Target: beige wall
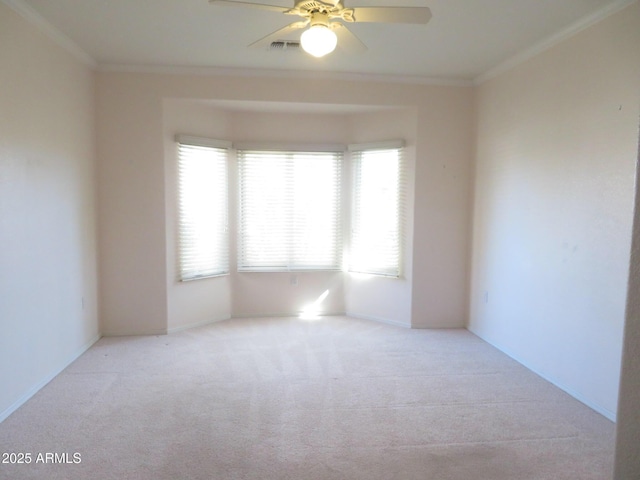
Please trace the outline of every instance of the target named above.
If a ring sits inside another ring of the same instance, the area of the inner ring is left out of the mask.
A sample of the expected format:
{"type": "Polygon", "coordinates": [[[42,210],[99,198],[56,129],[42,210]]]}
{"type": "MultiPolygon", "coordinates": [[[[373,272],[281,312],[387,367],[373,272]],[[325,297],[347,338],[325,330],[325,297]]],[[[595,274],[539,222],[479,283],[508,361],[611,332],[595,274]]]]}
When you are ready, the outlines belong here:
{"type": "Polygon", "coordinates": [[[477,91],[477,132],[470,329],[610,418],[615,418],[629,256],[640,95],[640,5],[636,3],[521,65],[481,85],[477,91]]]}
{"type": "Polygon", "coordinates": [[[0,2],[0,357],[0,422],[93,343],[98,338],[94,176],[94,80],[91,70],[71,56],[6,6],[0,2]]]}
{"type": "MultiPolygon", "coordinates": [[[[624,480],[635,477],[640,470],[640,420],[640,411],[638,407],[640,403],[640,194],[636,188],[640,183],[640,169],[637,169],[636,178],[635,211],[632,244],[632,249],[627,298],[626,317],[618,410],[617,414],[615,467],[614,480],[624,480]]],[[[640,166],[640,135],[638,141],[638,166],[640,166]]]]}
{"type": "MultiPolygon", "coordinates": [[[[207,302],[216,306],[210,319],[223,318],[225,314],[288,313],[301,302],[313,301],[328,284],[342,288],[342,278],[300,277],[297,289],[290,287],[290,275],[273,276],[267,286],[253,274],[208,280],[198,286],[174,284],[172,254],[173,217],[169,218],[175,183],[166,175],[173,157],[168,152],[172,130],[181,127],[231,135],[233,140],[312,141],[328,135],[344,143],[351,136],[364,138],[363,134],[341,115],[331,120],[348,128],[344,131],[322,121],[336,105],[351,105],[361,109],[379,108],[414,109],[416,121],[408,135],[415,138],[415,187],[422,203],[416,202],[411,221],[420,225],[420,233],[414,235],[412,257],[413,289],[421,294],[412,298],[405,287],[404,299],[411,298],[411,314],[400,313],[401,323],[419,327],[455,327],[464,325],[466,310],[467,259],[470,215],[469,192],[471,167],[472,89],[463,87],[443,87],[309,79],[303,81],[295,79],[114,73],[98,73],[97,103],[98,109],[99,194],[101,287],[103,333],[108,334],[153,333],[205,321],[207,308],[195,307],[190,319],[176,320],[182,304],[207,291],[217,291],[207,302]],[[304,115],[277,117],[288,127],[273,125],[274,116],[240,112],[227,116],[225,125],[220,125],[202,109],[196,113],[197,125],[178,110],[193,101],[202,104],[228,105],[237,102],[273,102],[285,104],[309,105],[309,111],[322,111],[324,116],[304,115]],[[231,305],[224,304],[225,288],[231,296],[231,305]],[[416,275],[414,266],[418,263],[425,269],[416,275]],[[259,292],[258,302],[249,292],[259,292]]],[[[345,307],[343,299],[327,307],[329,311],[345,307]]]]}
{"type": "Polygon", "coordinates": [[[413,326],[429,328],[463,327],[467,318],[468,306],[468,281],[470,258],[472,170],[467,159],[473,157],[473,111],[468,104],[473,103],[474,89],[459,89],[433,96],[430,102],[418,110],[418,126],[416,148],[414,216],[412,308],[411,315],[413,326]]]}
{"type": "Polygon", "coordinates": [[[166,281],[167,282],[165,223],[164,155],[162,101],[154,96],[152,89],[128,88],[125,84],[116,89],[105,83],[105,74],[97,74],[96,112],[98,165],[97,172],[98,200],[98,236],[100,240],[99,260],[100,280],[100,319],[102,334],[139,334],[166,333],[168,326],[166,281]]]}

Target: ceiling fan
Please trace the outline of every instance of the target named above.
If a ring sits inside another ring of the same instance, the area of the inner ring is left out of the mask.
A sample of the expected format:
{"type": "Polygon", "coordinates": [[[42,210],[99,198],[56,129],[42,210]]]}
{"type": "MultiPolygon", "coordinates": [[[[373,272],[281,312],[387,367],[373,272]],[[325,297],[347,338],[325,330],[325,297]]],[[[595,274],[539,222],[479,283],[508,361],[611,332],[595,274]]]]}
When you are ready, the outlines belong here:
{"type": "Polygon", "coordinates": [[[343,22],[394,23],[425,24],[431,19],[431,10],[427,7],[364,7],[346,8],[341,0],[296,0],[293,8],[282,7],[267,4],[228,0],[208,0],[212,4],[256,8],[288,15],[299,16],[303,19],[294,22],[252,43],[249,47],[265,47],[294,31],[307,28],[301,35],[300,44],[305,51],[316,57],[321,57],[333,51],[339,41],[341,47],[350,52],[361,52],[367,49],[360,39],[349,30],[343,22]]]}

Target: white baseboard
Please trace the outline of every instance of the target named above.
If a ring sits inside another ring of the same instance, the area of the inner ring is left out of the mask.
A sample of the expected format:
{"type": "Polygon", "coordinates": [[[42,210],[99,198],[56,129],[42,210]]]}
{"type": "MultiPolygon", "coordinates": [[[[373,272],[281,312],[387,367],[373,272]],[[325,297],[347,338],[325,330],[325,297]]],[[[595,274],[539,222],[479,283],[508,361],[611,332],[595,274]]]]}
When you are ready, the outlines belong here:
{"type": "Polygon", "coordinates": [[[565,392],[601,415],[615,423],[616,421],[616,413],[590,400],[580,393],[569,387],[546,373],[539,370],[520,357],[501,345],[487,339],[471,328],[467,327],[468,330],[479,338],[501,351],[537,375],[565,392]]]}
{"type": "Polygon", "coordinates": [[[171,334],[190,329],[204,326],[224,321],[228,320],[232,317],[228,316],[229,317],[224,317],[213,319],[208,320],[191,324],[170,328],[167,330],[167,334],[171,334]]]}
{"type": "MultiPolygon", "coordinates": [[[[302,316],[303,312],[288,312],[284,313],[278,313],[256,314],[248,314],[232,315],[231,318],[234,319],[240,319],[263,318],[298,318],[302,316]]],[[[319,312],[318,317],[339,316],[343,316],[347,314],[344,312],[319,312]]]]}
{"type": "Polygon", "coordinates": [[[365,315],[356,314],[352,312],[346,312],[347,316],[354,318],[382,323],[389,325],[405,328],[411,328],[412,325],[398,321],[375,316],[365,315]]]}
{"type": "MultiPolygon", "coordinates": [[[[270,318],[295,318],[300,317],[301,313],[296,313],[286,312],[284,313],[250,314],[235,315],[218,318],[171,328],[158,330],[151,330],[145,331],[141,330],[129,331],[121,330],[103,331],[102,336],[107,337],[130,336],[142,336],[165,335],[178,332],[185,330],[232,319],[270,318]]],[[[337,316],[346,315],[345,312],[327,312],[325,313],[320,313],[320,317],[329,316],[337,316]]]]}
{"type": "Polygon", "coordinates": [[[168,333],[168,329],[160,329],[156,330],[131,330],[133,331],[125,330],[119,330],[103,331],[102,334],[103,337],[109,337],[132,336],[144,336],[165,335],[168,333]]]}
{"type": "Polygon", "coordinates": [[[102,334],[98,334],[78,349],[66,360],[33,386],[6,409],[0,413],[0,423],[3,421],[24,404],[40,390],[57,376],[84,353],[101,338],[102,334]]]}

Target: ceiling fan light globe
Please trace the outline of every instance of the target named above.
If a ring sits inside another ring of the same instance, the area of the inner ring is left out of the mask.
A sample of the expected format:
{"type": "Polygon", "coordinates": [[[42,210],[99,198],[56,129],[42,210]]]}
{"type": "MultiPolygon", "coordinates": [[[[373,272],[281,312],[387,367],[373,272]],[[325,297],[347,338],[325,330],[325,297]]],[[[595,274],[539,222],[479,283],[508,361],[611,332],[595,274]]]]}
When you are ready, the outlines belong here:
{"type": "Polygon", "coordinates": [[[334,51],[337,44],[337,36],[331,29],[323,25],[314,25],[302,33],[300,40],[302,48],[308,53],[316,57],[322,57],[334,51]]]}

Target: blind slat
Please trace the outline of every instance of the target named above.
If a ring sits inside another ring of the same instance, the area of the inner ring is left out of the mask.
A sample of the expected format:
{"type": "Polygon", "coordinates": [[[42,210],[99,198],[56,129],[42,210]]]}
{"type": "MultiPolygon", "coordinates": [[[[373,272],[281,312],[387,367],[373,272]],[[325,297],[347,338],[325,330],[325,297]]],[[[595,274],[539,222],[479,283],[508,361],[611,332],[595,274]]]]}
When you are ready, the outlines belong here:
{"type": "Polygon", "coordinates": [[[340,270],[341,265],[342,237],[340,202],[341,188],[342,153],[337,152],[318,152],[260,151],[238,150],[240,188],[238,270],[244,271],[340,270]]]}
{"type": "Polygon", "coordinates": [[[402,148],[389,148],[387,149],[362,150],[352,149],[353,179],[353,193],[349,264],[349,271],[396,277],[401,276],[404,206],[404,184],[402,154],[402,148]]]}
{"type": "Polygon", "coordinates": [[[226,149],[200,145],[178,144],[178,198],[179,218],[178,222],[179,238],[179,280],[188,280],[225,274],[229,273],[228,232],[228,196],[227,153],[226,149]]]}

